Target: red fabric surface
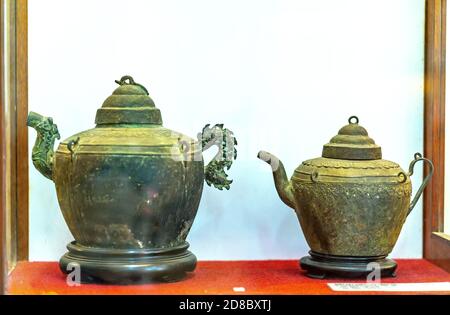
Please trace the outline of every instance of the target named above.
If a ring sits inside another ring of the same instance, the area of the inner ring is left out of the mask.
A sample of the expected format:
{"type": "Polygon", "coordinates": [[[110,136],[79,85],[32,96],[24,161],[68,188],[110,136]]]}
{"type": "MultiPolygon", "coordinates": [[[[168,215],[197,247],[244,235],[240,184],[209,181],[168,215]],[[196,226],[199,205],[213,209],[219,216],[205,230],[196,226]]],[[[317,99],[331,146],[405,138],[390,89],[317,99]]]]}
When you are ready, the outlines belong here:
{"type": "MultiPolygon", "coordinates": [[[[403,294],[398,292],[393,293],[377,292],[334,292],[327,286],[327,282],[364,282],[364,280],[332,279],[321,280],[307,278],[299,268],[298,261],[200,261],[196,270],[181,282],[123,286],[109,285],[82,284],[77,287],[71,287],[66,284],[66,278],[60,271],[57,262],[20,262],[10,276],[8,287],[8,294],[149,294],[298,294],[403,294]],[[245,292],[234,292],[233,287],[245,287],[245,292]]],[[[443,282],[450,282],[450,274],[429,262],[422,259],[398,259],[397,278],[385,278],[381,282],[390,283],[443,282]]],[[[446,294],[450,294],[450,292],[440,292],[446,294]]],[[[410,292],[406,294],[415,294],[410,292]]]]}

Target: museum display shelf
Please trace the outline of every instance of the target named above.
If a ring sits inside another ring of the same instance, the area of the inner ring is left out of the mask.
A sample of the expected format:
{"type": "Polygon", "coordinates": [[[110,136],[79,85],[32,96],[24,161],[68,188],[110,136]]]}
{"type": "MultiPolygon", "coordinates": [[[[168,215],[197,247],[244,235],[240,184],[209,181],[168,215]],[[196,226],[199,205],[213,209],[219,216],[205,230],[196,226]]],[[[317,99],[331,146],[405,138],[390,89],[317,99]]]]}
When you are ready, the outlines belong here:
{"type": "MultiPolygon", "coordinates": [[[[135,285],[114,285],[82,284],[78,286],[69,286],[66,282],[66,276],[61,273],[57,262],[20,262],[9,276],[8,289],[7,293],[13,295],[20,294],[75,294],[92,295],[123,294],[144,295],[148,294],[195,295],[222,294],[292,294],[314,295],[322,294],[450,294],[450,291],[429,292],[425,291],[401,292],[383,292],[377,291],[351,292],[333,291],[327,283],[365,283],[365,280],[334,279],[313,279],[306,276],[299,268],[298,260],[271,260],[269,261],[199,261],[194,273],[189,274],[185,280],[178,282],[135,285]]],[[[423,259],[398,259],[397,277],[391,278],[383,278],[380,283],[400,283],[405,284],[443,282],[450,282],[450,273],[423,259]]]]}

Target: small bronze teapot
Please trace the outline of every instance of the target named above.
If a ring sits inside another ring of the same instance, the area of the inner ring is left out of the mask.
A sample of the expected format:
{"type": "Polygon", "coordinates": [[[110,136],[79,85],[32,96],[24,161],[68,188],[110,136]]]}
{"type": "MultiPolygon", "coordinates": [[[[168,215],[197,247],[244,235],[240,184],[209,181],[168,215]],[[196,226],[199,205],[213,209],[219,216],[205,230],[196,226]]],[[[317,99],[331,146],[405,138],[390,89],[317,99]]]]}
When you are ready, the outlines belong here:
{"type": "Polygon", "coordinates": [[[54,153],[53,148],[55,140],[60,138],[58,130],[52,119],[32,112],[28,115],[28,125],[37,130],[37,139],[32,152],[32,159],[35,166],[44,176],[54,181],[61,210],[75,241],[68,245],[69,252],[60,259],[60,268],[65,273],[70,273],[77,264],[80,268],[82,282],[130,283],[158,280],[173,281],[183,278],[187,272],[194,271],[197,258],[187,249],[189,244],[185,241],[198,209],[203,187],[203,180],[219,189],[229,189],[232,181],[228,179],[224,169],[229,169],[236,156],[236,140],[231,131],[218,124],[212,127],[206,125],[195,140],[163,127],[160,110],[156,108],[145,87],[137,83],[129,76],[124,76],[118,81],[119,87],[106,99],[96,115],[96,127],[76,134],[61,142],[54,153]],[[219,152],[205,168],[201,152],[213,145],[219,146],[219,152]]]}
{"type": "Polygon", "coordinates": [[[310,277],[323,278],[327,276],[358,277],[367,276],[376,269],[381,276],[394,276],[397,265],[394,261],[386,258],[395,245],[405,220],[414,207],[425,187],[430,180],[434,169],[432,162],[416,153],[407,173],[396,163],[382,159],[381,147],[375,144],[374,140],[369,137],[366,129],[359,125],[359,120],[355,115],[349,118],[349,124],[340,129],[338,135],[332,138],[330,142],[323,147],[322,157],[304,161],[296,170],[289,182],[281,160],[269,153],[260,150],[258,157],[271,165],[277,192],[284,203],[295,210],[307,242],[311,249],[310,255],[301,259],[300,264],[310,277]],[[429,166],[429,172],[410,204],[412,190],[410,177],[413,173],[414,165],[419,161],[425,161],[429,166]]]}

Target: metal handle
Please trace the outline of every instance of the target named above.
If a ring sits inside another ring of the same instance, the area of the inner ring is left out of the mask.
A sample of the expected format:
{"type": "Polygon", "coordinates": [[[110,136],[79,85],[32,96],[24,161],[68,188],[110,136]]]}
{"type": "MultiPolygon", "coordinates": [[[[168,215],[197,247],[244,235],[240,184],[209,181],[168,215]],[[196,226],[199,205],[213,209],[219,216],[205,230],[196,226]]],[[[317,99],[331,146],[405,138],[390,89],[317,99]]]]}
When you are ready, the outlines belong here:
{"type": "Polygon", "coordinates": [[[429,172],[428,174],[423,181],[412,201],[409,208],[407,216],[408,215],[409,215],[411,211],[412,211],[423,192],[423,191],[431,179],[432,176],[434,171],[434,166],[432,162],[428,159],[421,157],[423,156],[419,153],[415,153],[414,156],[414,160],[410,163],[408,176],[410,177],[413,175],[414,171],[414,167],[417,162],[422,161],[427,163],[429,167],[429,172]]]}
{"type": "Polygon", "coordinates": [[[205,168],[204,172],[207,185],[212,185],[221,191],[224,188],[228,190],[232,181],[228,179],[228,175],[225,173],[225,169],[230,169],[233,161],[237,156],[236,146],[237,142],[232,131],[223,127],[223,124],[217,124],[212,127],[212,129],[209,124],[203,128],[202,132],[198,134],[199,144],[200,142],[203,152],[215,144],[219,149],[215,157],[211,160],[205,168]]]}

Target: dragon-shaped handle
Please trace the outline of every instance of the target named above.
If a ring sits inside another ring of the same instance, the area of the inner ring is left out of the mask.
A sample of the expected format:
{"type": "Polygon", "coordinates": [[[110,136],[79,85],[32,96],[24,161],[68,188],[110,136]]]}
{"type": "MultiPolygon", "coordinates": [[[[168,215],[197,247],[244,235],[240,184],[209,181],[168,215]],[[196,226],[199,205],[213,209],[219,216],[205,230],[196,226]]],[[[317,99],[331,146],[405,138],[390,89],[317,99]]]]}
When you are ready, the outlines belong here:
{"type": "Polygon", "coordinates": [[[33,128],[37,131],[37,136],[36,141],[32,150],[32,160],[34,165],[39,172],[47,178],[52,179],[53,173],[53,160],[54,152],[53,150],[55,139],[60,139],[60,135],[56,124],[53,123],[53,119],[50,117],[45,117],[34,112],[30,112],[27,121],[27,125],[33,128]]]}
{"type": "Polygon", "coordinates": [[[221,191],[224,188],[228,190],[233,180],[228,179],[228,175],[225,173],[225,169],[230,169],[233,161],[237,156],[237,152],[235,146],[237,145],[237,141],[233,134],[233,132],[223,127],[223,124],[217,124],[212,127],[208,124],[203,128],[202,132],[198,135],[200,144],[201,142],[202,152],[215,145],[220,149],[212,160],[207,165],[204,171],[206,183],[210,186],[212,185],[221,191]]]}

